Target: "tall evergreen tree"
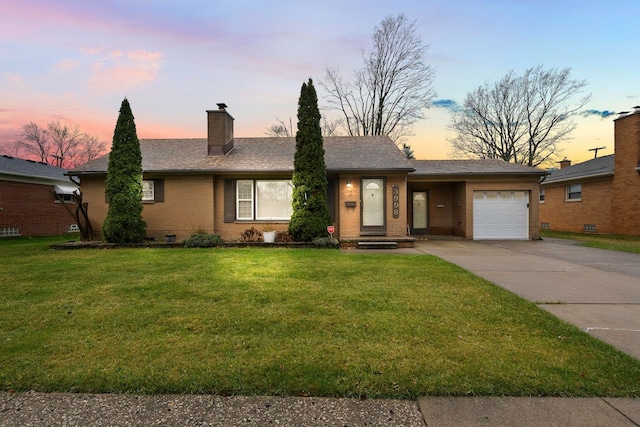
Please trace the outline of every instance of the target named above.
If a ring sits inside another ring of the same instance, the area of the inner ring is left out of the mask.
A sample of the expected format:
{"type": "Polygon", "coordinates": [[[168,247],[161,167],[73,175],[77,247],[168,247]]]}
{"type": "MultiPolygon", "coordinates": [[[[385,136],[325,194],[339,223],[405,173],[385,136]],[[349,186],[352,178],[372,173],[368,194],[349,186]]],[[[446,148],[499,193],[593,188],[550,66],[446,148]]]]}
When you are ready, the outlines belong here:
{"type": "Polygon", "coordinates": [[[116,243],[135,243],[144,241],[146,234],[146,223],[142,218],[142,157],[134,119],[128,100],[125,98],[122,102],[114,133],[112,147],[109,158],[106,182],[106,194],[109,201],[109,209],[102,228],[103,237],[109,242],[116,243]]]}
{"type": "Polygon", "coordinates": [[[332,223],[327,204],[327,188],[326,167],[324,159],[324,151],[317,95],[311,78],[307,83],[303,83],[299,100],[298,111],[298,124],[296,136],[296,150],[294,158],[293,186],[294,186],[292,203],[293,213],[289,225],[289,232],[296,241],[310,241],[317,237],[326,236],[326,227],[332,223]]]}

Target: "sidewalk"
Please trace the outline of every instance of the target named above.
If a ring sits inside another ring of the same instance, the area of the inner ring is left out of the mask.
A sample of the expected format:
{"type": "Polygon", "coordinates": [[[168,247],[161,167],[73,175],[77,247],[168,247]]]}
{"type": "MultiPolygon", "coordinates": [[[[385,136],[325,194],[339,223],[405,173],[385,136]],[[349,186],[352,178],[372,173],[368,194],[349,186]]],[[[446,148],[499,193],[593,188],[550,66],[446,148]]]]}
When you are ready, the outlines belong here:
{"type": "Polygon", "coordinates": [[[444,426],[511,426],[532,427],[551,426],[578,427],[599,426],[616,427],[640,425],[640,399],[582,398],[529,398],[507,397],[485,398],[463,397],[426,397],[416,401],[394,400],[372,400],[299,397],[225,397],[206,395],[168,395],[152,396],[32,393],[0,393],[0,426],[123,426],[340,426],[381,426],[431,427],[444,426]]]}

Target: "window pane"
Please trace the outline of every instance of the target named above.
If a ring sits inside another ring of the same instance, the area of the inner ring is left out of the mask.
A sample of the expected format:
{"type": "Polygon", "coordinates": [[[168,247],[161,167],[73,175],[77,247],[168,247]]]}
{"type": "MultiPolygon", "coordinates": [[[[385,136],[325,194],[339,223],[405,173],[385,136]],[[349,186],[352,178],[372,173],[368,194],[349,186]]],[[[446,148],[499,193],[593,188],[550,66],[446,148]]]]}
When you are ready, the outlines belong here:
{"type": "Polygon", "coordinates": [[[154,181],[152,180],[143,180],[142,185],[142,200],[149,201],[153,201],[154,199],[154,181]]]}
{"type": "Polygon", "coordinates": [[[236,191],[237,213],[236,218],[240,220],[253,220],[253,181],[246,180],[242,181],[236,181],[236,191]]]}
{"type": "Polygon", "coordinates": [[[256,219],[265,220],[289,220],[292,213],[292,197],[293,187],[290,181],[256,181],[256,219]]]}

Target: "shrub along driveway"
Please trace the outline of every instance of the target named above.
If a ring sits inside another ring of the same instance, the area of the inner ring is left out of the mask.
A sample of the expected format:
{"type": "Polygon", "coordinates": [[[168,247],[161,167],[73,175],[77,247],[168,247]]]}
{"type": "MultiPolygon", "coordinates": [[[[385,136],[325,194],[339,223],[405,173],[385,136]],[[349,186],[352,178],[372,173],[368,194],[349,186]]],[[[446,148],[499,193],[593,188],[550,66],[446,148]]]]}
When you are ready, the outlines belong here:
{"type": "Polygon", "coordinates": [[[560,239],[546,239],[542,241],[417,241],[417,250],[434,255],[460,266],[534,303],[558,317],[579,327],[590,334],[639,359],[640,355],[640,255],[576,246],[578,242],[560,239]]]}

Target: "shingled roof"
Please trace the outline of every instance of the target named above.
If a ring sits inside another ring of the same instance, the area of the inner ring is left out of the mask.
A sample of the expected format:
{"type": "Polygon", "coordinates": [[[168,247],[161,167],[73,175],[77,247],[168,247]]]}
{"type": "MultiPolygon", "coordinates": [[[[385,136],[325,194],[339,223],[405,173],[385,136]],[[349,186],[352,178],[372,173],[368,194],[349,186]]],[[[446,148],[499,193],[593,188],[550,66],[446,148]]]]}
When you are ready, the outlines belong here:
{"type": "MultiPolygon", "coordinates": [[[[207,139],[146,139],[140,140],[143,170],[148,173],[231,173],[238,172],[251,173],[292,172],[295,149],[295,138],[265,137],[261,138],[234,138],[234,148],[225,156],[208,156],[207,139]]],[[[324,137],[325,161],[328,172],[365,171],[395,171],[408,172],[413,170],[413,163],[406,158],[389,137],[383,136],[368,136],[364,137],[324,137]]],[[[103,174],[107,172],[108,156],[107,155],[69,171],[69,175],[77,176],[91,174],[103,174]]]]}
{"type": "Polygon", "coordinates": [[[591,178],[608,177],[612,177],[614,174],[614,165],[615,155],[612,154],[560,169],[551,171],[542,183],[544,185],[591,178]]]}
{"type": "Polygon", "coordinates": [[[66,169],[35,161],[16,158],[2,154],[0,157],[0,175],[7,175],[22,178],[34,178],[46,180],[69,181],[69,178],[65,176],[66,169]]]}
{"type": "Polygon", "coordinates": [[[443,176],[462,175],[466,176],[481,175],[512,175],[516,174],[521,175],[545,175],[547,172],[541,169],[519,164],[510,163],[502,160],[479,159],[477,160],[417,160],[413,161],[415,171],[410,173],[410,176],[443,176]]]}

